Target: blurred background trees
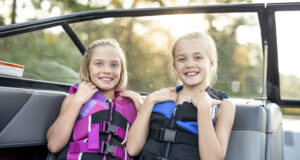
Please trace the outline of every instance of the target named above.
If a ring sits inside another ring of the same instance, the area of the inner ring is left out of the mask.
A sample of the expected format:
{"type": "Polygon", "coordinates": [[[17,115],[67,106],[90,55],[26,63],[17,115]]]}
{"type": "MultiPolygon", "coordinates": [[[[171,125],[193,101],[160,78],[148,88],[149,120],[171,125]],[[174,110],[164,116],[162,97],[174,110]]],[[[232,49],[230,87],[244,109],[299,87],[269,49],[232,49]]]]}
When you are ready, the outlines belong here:
{"type": "MultiPolygon", "coordinates": [[[[182,34],[197,30],[197,29],[190,30],[191,23],[182,21],[186,19],[199,22],[196,27],[201,31],[210,34],[216,42],[219,57],[218,68],[218,80],[214,87],[226,91],[230,96],[245,97],[261,97],[263,68],[262,70],[262,49],[259,30],[259,26],[256,14],[197,14],[189,16],[191,18],[176,18],[181,15],[163,16],[140,17],[132,18],[128,17],[120,18],[107,18],[99,20],[75,23],[70,25],[75,32],[86,47],[95,40],[103,38],[113,38],[120,42],[121,46],[126,54],[128,63],[129,79],[129,84],[128,88],[142,92],[150,92],[163,87],[176,86],[179,82],[170,68],[172,68],[172,61],[171,52],[172,46],[176,39],[182,34]],[[259,32],[255,35],[250,35],[258,38],[258,41],[251,41],[251,37],[244,36],[244,42],[240,42],[241,33],[254,29],[259,32]]],[[[80,53],[60,27],[53,28],[0,39],[0,60],[20,64],[25,66],[24,78],[67,83],[72,84],[79,81],[78,72],[82,57],[80,53]]],[[[5,25],[43,18],[56,16],[79,12],[95,10],[120,9],[150,7],[172,6],[181,5],[191,5],[223,3],[234,3],[251,2],[251,0],[184,0],[180,1],[172,0],[109,0],[105,1],[91,0],[33,0],[29,1],[23,0],[0,0],[0,5],[9,15],[0,12],[0,25],[5,25]]]]}

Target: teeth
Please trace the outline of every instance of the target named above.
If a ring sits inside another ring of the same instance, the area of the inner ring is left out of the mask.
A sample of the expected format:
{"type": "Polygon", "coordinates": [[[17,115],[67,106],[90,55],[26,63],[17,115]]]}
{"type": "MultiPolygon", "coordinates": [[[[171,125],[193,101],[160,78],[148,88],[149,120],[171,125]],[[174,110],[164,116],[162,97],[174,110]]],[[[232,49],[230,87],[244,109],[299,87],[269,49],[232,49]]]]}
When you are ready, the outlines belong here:
{"type": "Polygon", "coordinates": [[[109,80],[113,80],[110,78],[99,78],[102,80],[108,81],[109,80]]]}
{"type": "Polygon", "coordinates": [[[192,76],[198,74],[194,72],[190,72],[185,74],[188,76],[192,76]]]}

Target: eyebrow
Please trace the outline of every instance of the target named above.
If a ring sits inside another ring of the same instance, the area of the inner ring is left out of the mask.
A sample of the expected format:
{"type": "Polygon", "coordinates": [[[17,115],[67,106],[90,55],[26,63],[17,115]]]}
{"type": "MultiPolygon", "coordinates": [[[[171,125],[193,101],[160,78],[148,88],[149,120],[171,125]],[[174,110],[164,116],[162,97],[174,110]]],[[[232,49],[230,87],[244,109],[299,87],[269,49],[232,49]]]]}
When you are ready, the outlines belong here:
{"type": "MultiPolygon", "coordinates": [[[[105,61],[102,59],[98,59],[100,58],[92,60],[92,62],[99,61],[105,61]]],[[[120,62],[119,58],[118,60],[112,60],[109,62],[120,62]]]]}
{"type": "MultiPolygon", "coordinates": [[[[202,56],[202,53],[200,52],[194,52],[191,54],[195,55],[193,54],[201,54],[202,56]]],[[[177,54],[177,57],[182,56],[186,56],[183,54],[177,54]]]]}
{"type": "Polygon", "coordinates": [[[201,54],[202,56],[202,53],[200,52],[195,52],[191,54],[201,54]]]}

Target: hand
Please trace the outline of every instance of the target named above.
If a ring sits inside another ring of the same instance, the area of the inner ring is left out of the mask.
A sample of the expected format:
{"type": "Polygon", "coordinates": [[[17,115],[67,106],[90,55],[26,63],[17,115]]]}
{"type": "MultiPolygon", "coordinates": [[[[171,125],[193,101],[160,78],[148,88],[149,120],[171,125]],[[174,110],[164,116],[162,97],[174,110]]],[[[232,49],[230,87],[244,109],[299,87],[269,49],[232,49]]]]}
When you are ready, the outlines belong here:
{"type": "Polygon", "coordinates": [[[138,113],[143,103],[143,100],[140,94],[136,92],[128,90],[124,90],[126,91],[122,91],[120,94],[120,96],[125,97],[132,99],[132,100],[134,103],[137,111],[138,113]]]}
{"type": "Polygon", "coordinates": [[[202,90],[204,91],[199,91],[199,92],[192,96],[192,100],[191,100],[195,107],[198,109],[205,107],[209,107],[209,109],[214,106],[216,105],[220,105],[222,102],[222,101],[214,99],[209,96],[206,91],[202,90]]]}
{"type": "Polygon", "coordinates": [[[80,84],[78,89],[74,97],[76,101],[79,101],[79,103],[83,104],[87,102],[98,90],[96,86],[93,84],[89,82],[88,82],[85,81],[80,84]]]}
{"type": "Polygon", "coordinates": [[[169,88],[163,88],[159,90],[154,92],[147,96],[156,104],[157,103],[158,103],[166,101],[172,101],[176,102],[177,98],[177,93],[175,88],[173,87],[169,88]]]}

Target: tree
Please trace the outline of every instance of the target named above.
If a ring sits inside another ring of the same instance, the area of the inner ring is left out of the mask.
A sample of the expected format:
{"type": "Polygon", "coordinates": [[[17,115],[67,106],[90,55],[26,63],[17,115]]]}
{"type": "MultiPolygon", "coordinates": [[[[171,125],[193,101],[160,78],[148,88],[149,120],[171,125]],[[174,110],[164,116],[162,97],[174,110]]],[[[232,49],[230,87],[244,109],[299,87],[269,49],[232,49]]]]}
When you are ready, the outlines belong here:
{"type": "MultiPolygon", "coordinates": [[[[171,54],[170,54],[172,46],[176,39],[169,30],[162,28],[160,22],[154,19],[132,18],[115,18],[109,20],[105,19],[71,24],[71,26],[85,45],[86,46],[95,40],[102,38],[113,38],[119,41],[126,54],[128,59],[129,81],[129,88],[140,91],[149,92],[164,87],[177,85],[177,79],[171,73],[169,69],[172,62],[171,54]],[[142,34],[138,33],[137,26],[147,31],[142,34]],[[158,43],[164,43],[165,45],[158,45],[158,43]],[[156,41],[155,37],[160,37],[156,41]],[[158,42],[164,39],[166,41],[158,42]],[[159,46],[162,48],[154,47],[159,46]]],[[[261,49],[253,44],[246,46],[238,44],[236,37],[236,31],[239,26],[249,24],[243,17],[232,18],[232,23],[227,25],[223,30],[219,31],[214,23],[217,19],[219,15],[207,14],[206,19],[209,25],[207,32],[211,35],[216,42],[219,55],[219,81],[217,81],[216,87],[227,92],[231,95],[238,96],[257,96],[261,88],[261,84],[252,84],[257,78],[261,79],[262,73],[257,73],[261,66],[261,61],[254,65],[250,64],[249,54],[261,49]],[[240,90],[236,93],[231,91],[232,81],[236,81],[240,83],[240,90]]],[[[74,52],[79,52],[72,50],[66,50],[67,43],[64,42],[60,43],[63,34],[56,35],[50,32],[46,33],[40,33],[41,36],[48,37],[49,40],[42,42],[35,42],[36,47],[42,45],[43,48],[33,51],[28,48],[28,53],[37,53],[32,55],[32,59],[36,59],[35,63],[39,62],[41,66],[53,66],[53,68],[59,68],[70,74],[71,73],[78,72],[79,66],[78,62],[80,58],[78,56],[66,57],[74,52]],[[74,72],[69,72],[67,68],[71,69],[74,72]],[[68,68],[61,67],[62,65],[68,68]]],[[[107,4],[94,0],[90,0],[84,4],[76,0],[65,1],[61,0],[54,0],[49,8],[49,12],[55,7],[59,6],[63,14],[97,9],[122,8],[125,6],[125,1],[117,0],[113,0],[107,4]]],[[[26,72],[29,78],[35,76],[46,80],[61,81],[61,79],[69,79],[62,75],[54,77],[48,77],[41,72],[32,71],[39,68],[29,63],[33,63],[28,60],[27,69],[31,68],[32,72],[26,72]]],[[[154,0],[146,3],[154,3],[163,6],[170,4],[176,4],[176,1],[154,0]]],[[[34,5],[36,10],[42,10],[41,4],[46,0],[35,0],[30,2],[34,5]]],[[[138,0],[133,0],[130,7],[137,7],[146,1],[138,0]]],[[[15,53],[22,50],[24,53],[24,47],[16,47],[8,52],[15,53]]],[[[22,60],[23,55],[21,54],[17,57],[11,57],[12,60],[18,62],[17,59],[22,60]]],[[[200,1],[190,0],[189,3],[194,4],[200,1]]],[[[227,3],[234,2],[238,2],[228,0],[227,3]]],[[[200,3],[207,3],[210,1],[204,1],[200,3]]],[[[262,60],[259,56],[255,59],[262,60]]],[[[225,14],[221,15],[225,17],[229,15],[225,14]]],[[[68,80],[69,83],[74,83],[68,80]]],[[[219,3],[219,1],[214,2],[219,3]]]]}
{"type": "Polygon", "coordinates": [[[12,8],[11,19],[11,24],[14,24],[15,23],[16,13],[16,6],[17,0],[13,0],[12,8]]]}

